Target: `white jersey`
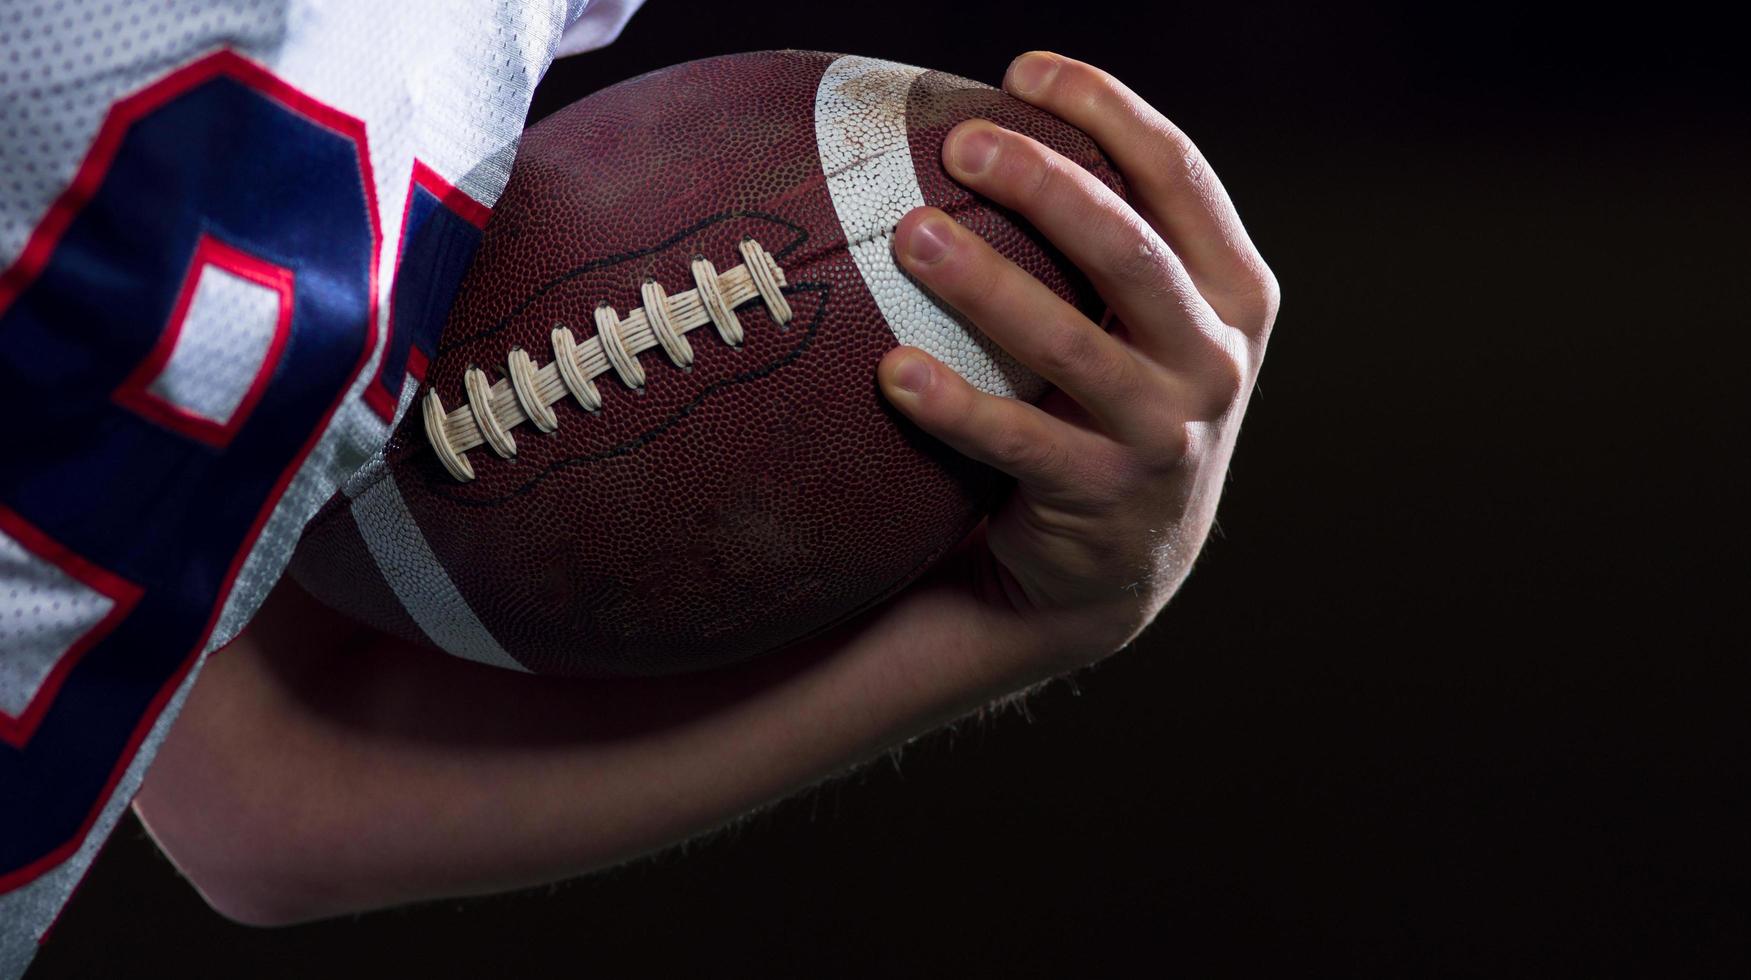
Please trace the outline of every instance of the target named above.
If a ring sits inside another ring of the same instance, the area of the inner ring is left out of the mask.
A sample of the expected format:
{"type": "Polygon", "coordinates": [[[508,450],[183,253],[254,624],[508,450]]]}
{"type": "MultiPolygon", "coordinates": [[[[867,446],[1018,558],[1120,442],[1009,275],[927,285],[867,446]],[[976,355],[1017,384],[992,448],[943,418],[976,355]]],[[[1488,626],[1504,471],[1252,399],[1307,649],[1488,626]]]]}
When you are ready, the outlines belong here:
{"type": "Polygon", "coordinates": [[[131,798],[207,654],[236,636],[282,573],[304,524],[341,481],[378,450],[415,391],[451,298],[505,182],[533,89],[553,57],[608,43],[641,0],[420,0],[419,4],[306,0],[186,0],[177,3],[7,4],[0,8],[0,416],[8,420],[7,450],[0,457],[0,979],[22,974],[40,940],[131,798]]]}

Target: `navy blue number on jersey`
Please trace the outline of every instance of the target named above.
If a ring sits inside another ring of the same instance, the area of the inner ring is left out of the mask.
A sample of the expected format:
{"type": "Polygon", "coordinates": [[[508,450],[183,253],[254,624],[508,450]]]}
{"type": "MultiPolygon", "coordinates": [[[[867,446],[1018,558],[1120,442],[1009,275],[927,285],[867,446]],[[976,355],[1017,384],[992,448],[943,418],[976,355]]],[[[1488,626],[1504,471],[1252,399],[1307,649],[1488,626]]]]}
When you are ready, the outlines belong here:
{"type": "Polygon", "coordinates": [[[418,160],[414,161],[398,248],[398,270],[391,299],[389,339],[374,381],[365,393],[365,400],[384,421],[392,419],[406,376],[423,382],[430,359],[435,355],[439,336],[456,293],[481,240],[489,210],[462,193],[418,160]]]}
{"type": "MultiPolygon", "coordinates": [[[[310,99],[259,66],[230,52],[218,52],[115,105],[79,174],[0,282],[0,417],[9,420],[0,480],[0,528],[31,553],[114,601],[112,613],[71,647],[22,715],[0,715],[0,892],[28,882],[69,855],[85,835],[139,743],[205,645],[242,562],[272,510],[368,359],[374,340],[376,274],[381,239],[363,123],[310,99]],[[251,408],[225,432],[193,430],[143,408],[135,378],[162,353],[198,253],[219,256],[281,288],[283,323],[276,354],[258,376],[251,408]]],[[[385,385],[399,388],[411,335],[385,385]]]]}

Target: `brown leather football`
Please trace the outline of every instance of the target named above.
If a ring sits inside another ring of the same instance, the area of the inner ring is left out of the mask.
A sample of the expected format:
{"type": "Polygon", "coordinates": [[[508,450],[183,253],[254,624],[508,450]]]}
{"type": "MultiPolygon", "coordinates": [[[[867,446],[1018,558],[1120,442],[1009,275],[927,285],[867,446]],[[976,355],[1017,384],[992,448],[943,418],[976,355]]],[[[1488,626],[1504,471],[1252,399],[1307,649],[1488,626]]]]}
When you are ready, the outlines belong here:
{"type": "Polygon", "coordinates": [[[926,349],[984,390],[1034,400],[1044,386],[896,267],[891,232],[904,213],[924,204],[940,207],[1092,317],[1102,306],[1083,276],[1028,226],[952,181],[941,164],[941,141],[956,123],[978,116],[1038,139],[1122,193],[1120,178],[1089,138],[1060,120],[988,86],[950,75],[867,58],[781,50],[706,59],[647,74],[586,97],[528,130],[442,333],[427,385],[384,449],[310,524],[291,567],[298,582],[325,603],[383,630],[480,661],[542,673],[594,676],[656,675],[731,663],[819,632],[896,593],[973,530],[1003,486],[998,476],[925,436],[886,405],[874,378],[878,359],[901,342],[926,349]]]}

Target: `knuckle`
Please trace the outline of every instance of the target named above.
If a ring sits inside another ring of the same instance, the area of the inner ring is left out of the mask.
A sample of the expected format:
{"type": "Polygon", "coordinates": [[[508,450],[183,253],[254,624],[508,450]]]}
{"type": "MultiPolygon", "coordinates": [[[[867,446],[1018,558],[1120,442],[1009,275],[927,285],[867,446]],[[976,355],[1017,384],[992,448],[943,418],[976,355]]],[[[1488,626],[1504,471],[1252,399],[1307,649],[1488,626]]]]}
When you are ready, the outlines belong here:
{"type": "Polygon", "coordinates": [[[1103,69],[1084,62],[1066,61],[1064,70],[1060,74],[1069,96],[1091,113],[1109,112],[1115,107],[1115,103],[1123,99],[1127,91],[1117,78],[1103,69]]]}
{"type": "Polygon", "coordinates": [[[1096,345],[1092,331],[1070,323],[1056,325],[1042,341],[1036,355],[1038,369],[1050,379],[1060,380],[1087,375],[1096,369],[1096,345]]]}
{"type": "Polygon", "coordinates": [[[1156,426],[1147,444],[1134,451],[1134,461],[1146,472],[1155,476],[1177,475],[1189,463],[1194,445],[1194,437],[1189,423],[1173,419],[1156,426]]]}
{"type": "Polygon", "coordinates": [[[937,396],[941,430],[961,441],[982,439],[981,424],[977,393],[964,383],[954,383],[954,379],[949,379],[950,383],[933,385],[933,391],[937,396]]]}
{"type": "Polygon", "coordinates": [[[1222,322],[1254,342],[1265,337],[1276,320],[1282,301],[1280,285],[1271,271],[1259,258],[1242,256],[1239,261],[1239,266],[1215,292],[1211,298],[1219,310],[1222,322]]]}
{"type": "Polygon", "coordinates": [[[1093,391],[1103,394],[1109,401],[1133,403],[1148,396],[1149,388],[1139,362],[1124,349],[1107,341],[1102,335],[1087,330],[1086,335],[1091,351],[1082,368],[1084,383],[1093,391]]]}
{"type": "Polygon", "coordinates": [[[1042,473],[1052,470],[1056,451],[1050,442],[1019,426],[1005,425],[993,434],[990,449],[992,457],[999,467],[1012,472],[1042,473]]]}
{"type": "Polygon", "coordinates": [[[1261,260],[1249,264],[1241,290],[1240,311],[1246,322],[1240,325],[1249,331],[1266,328],[1273,324],[1281,306],[1281,287],[1273,272],[1261,260]]]}
{"type": "Polygon", "coordinates": [[[1208,182],[1212,172],[1205,157],[1196,145],[1176,127],[1172,132],[1178,137],[1172,141],[1178,152],[1178,159],[1176,177],[1191,187],[1200,187],[1208,182]]]}
{"type": "Polygon", "coordinates": [[[968,248],[957,257],[959,284],[953,301],[955,306],[977,319],[985,311],[994,308],[1001,299],[1003,291],[1003,269],[990,251],[968,248]]]}
{"type": "Polygon", "coordinates": [[[1211,359],[1211,364],[1203,373],[1200,384],[1204,394],[1201,417],[1208,419],[1220,418],[1228,413],[1244,397],[1247,381],[1243,366],[1233,357],[1223,352],[1211,359]]]}
{"type": "Polygon", "coordinates": [[[1061,369],[1065,377],[1079,388],[1101,396],[1104,401],[1133,403],[1148,398],[1150,394],[1146,373],[1137,359],[1098,328],[1085,320],[1065,327],[1063,332],[1072,335],[1074,347],[1065,355],[1071,358],[1061,369]]]}
{"type": "Polygon", "coordinates": [[[1011,190],[1018,209],[1032,210],[1045,203],[1052,201],[1060,189],[1062,175],[1050,159],[1028,140],[1017,140],[1013,152],[1005,152],[1004,158],[1008,165],[1003,177],[1011,190]]]}
{"type": "Polygon", "coordinates": [[[1157,295],[1167,286],[1167,277],[1163,272],[1171,251],[1163,239],[1139,219],[1127,223],[1122,232],[1122,244],[1116,250],[1117,254],[1110,263],[1110,274],[1122,287],[1157,295]]]}
{"type": "Polygon", "coordinates": [[[1153,127],[1160,142],[1159,161],[1156,167],[1158,176],[1170,186],[1196,188],[1208,182],[1213,175],[1202,152],[1184,131],[1171,121],[1161,118],[1153,127]]]}
{"type": "Polygon", "coordinates": [[[1268,326],[1274,322],[1280,310],[1282,301],[1282,293],[1279,281],[1269,268],[1261,266],[1261,273],[1258,291],[1260,298],[1260,309],[1262,325],[1268,326]]]}

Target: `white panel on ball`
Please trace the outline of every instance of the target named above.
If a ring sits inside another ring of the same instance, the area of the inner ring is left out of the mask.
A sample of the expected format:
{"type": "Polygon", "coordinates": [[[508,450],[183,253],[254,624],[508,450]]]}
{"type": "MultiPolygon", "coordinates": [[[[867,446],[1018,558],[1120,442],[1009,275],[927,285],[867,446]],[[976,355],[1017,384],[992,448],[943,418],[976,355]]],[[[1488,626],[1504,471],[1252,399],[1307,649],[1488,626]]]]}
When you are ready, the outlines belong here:
{"type": "Polygon", "coordinates": [[[901,343],[925,350],[987,393],[1033,399],[1043,391],[1045,384],[979,331],[925,292],[897,264],[892,251],[894,227],[907,212],[926,204],[912,158],[906,113],[910,89],[925,69],[864,57],[848,56],[837,59],[825,70],[816,92],[815,115],[818,151],[829,191],[856,266],[889,327],[901,343]]]}

